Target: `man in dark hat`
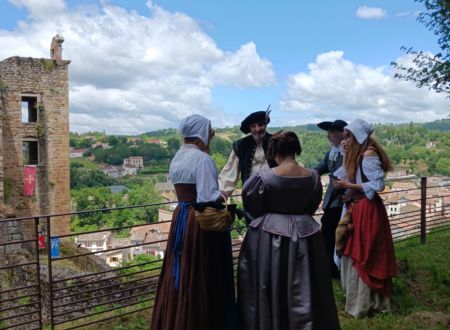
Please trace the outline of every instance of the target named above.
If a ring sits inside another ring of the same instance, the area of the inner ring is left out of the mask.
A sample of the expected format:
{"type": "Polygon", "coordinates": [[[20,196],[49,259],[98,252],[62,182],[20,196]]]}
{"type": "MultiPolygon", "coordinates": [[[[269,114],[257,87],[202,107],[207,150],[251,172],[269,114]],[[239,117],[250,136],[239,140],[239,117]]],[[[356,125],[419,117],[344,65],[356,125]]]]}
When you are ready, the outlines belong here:
{"type": "Polygon", "coordinates": [[[331,150],[325,153],[323,160],[314,168],[321,175],[326,174],[330,174],[330,179],[323,201],[323,207],[324,213],[321,219],[322,227],[322,231],[326,247],[327,255],[332,277],[339,278],[339,270],[334,262],[335,234],[336,228],[341,216],[343,204],[341,198],[343,191],[333,188],[332,181],[332,174],[343,164],[343,152],[341,144],[343,137],[343,131],[347,123],[342,120],[335,120],[334,122],[328,121],[321,122],[317,126],[323,130],[327,130],[327,135],[331,146],[331,150]]]}
{"type": "Polygon", "coordinates": [[[236,187],[240,176],[243,184],[251,175],[259,171],[260,167],[272,167],[277,166],[275,162],[271,160],[267,161],[265,155],[267,148],[268,140],[272,135],[265,131],[270,120],[269,114],[271,110],[267,109],[266,111],[260,111],[254,112],[247,116],[241,123],[240,129],[243,133],[248,135],[238,140],[233,143],[231,152],[227,163],[219,174],[219,187],[223,194],[228,197],[232,194],[236,187]]]}

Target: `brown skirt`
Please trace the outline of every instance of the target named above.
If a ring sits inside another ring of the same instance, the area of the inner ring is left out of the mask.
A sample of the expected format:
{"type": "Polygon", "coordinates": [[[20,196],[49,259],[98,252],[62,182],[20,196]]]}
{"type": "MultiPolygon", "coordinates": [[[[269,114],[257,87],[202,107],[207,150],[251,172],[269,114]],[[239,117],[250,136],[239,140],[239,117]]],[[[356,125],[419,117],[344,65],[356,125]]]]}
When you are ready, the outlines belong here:
{"type": "MultiPolygon", "coordinates": [[[[203,231],[195,220],[194,208],[189,207],[188,216],[185,227],[180,262],[179,290],[174,289],[174,278],[172,274],[174,257],[172,246],[176,233],[176,220],[181,207],[177,207],[174,214],[163,264],[153,311],[151,326],[151,330],[189,330],[236,329],[237,309],[235,305],[231,249],[231,241],[229,232],[209,232],[203,231]]],[[[179,201],[190,201],[195,200],[195,185],[175,185],[179,201]]]]}

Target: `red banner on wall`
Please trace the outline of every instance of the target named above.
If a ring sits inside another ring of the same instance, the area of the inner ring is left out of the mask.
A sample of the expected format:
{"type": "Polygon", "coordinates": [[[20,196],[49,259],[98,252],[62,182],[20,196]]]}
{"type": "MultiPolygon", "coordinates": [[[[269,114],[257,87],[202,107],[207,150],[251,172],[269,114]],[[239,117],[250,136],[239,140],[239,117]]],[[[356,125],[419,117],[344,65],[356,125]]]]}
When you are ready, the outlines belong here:
{"type": "Polygon", "coordinates": [[[38,248],[40,249],[44,249],[45,247],[45,236],[41,234],[39,234],[38,237],[38,248]]]}
{"type": "Polygon", "coordinates": [[[35,166],[24,166],[23,177],[24,175],[24,189],[23,194],[26,196],[32,196],[33,192],[34,192],[36,175],[36,170],[37,170],[35,166]]]}

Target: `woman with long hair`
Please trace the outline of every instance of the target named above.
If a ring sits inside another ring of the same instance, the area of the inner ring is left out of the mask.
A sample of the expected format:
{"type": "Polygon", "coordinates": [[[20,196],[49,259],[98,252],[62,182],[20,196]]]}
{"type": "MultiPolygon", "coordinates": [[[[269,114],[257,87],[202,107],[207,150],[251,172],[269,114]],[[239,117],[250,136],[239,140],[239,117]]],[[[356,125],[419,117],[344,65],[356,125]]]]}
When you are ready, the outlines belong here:
{"type": "Polygon", "coordinates": [[[339,187],[347,190],[345,197],[347,211],[351,216],[351,222],[353,229],[348,231],[348,237],[343,250],[341,261],[341,274],[342,284],[346,297],[346,312],[356,317],[362,317],[378,312],[386,312],[390,310],[390,298],[392,291],[392,278],[396,273],[396,263],[392,237],[388,218],[385,207],[377,192],[384,190],[384,179],[385,173],[392,169],[392,164],[387,154],[372,135],[373,129],[372,125],[361,119],[356,119],[344,128],[344,146],[345,154],[343,167],[336,171],[335,175],[342,179],[333,182],[335,187],[339,187]]]}
{"type": "Polygon", "coordinates": [[[244,330],[260,330],[339,329],[339,322],[332,289],[330,273],[324,244],[319,225],[312,217],[319,205],[322,197],[322,186],[317,172],[303,167],[296,162],[295,157],[301,153],[301,145],[295,132],[281,131],[274,134],[269,141],[267,157],[276,161],[278,167],[262,169],[248,179],[244,185],[242,194],[244,209],[252,220],[250,224],[240,252],[238,271],[238,297],[240,328],[244,330]]]}

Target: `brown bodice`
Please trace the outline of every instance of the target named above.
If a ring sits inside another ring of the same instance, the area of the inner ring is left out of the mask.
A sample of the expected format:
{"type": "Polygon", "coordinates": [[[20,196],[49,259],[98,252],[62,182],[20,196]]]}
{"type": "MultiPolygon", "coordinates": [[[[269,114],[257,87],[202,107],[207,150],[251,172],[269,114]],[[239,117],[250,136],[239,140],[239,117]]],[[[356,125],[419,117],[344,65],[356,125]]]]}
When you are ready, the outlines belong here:
{"type": "Polygon", "coordinates": [[[174,185],[177,196],[178,201],[181,202],[195,202],[197,197],[196,186],[195,184],[176,184],[174,185]]]}

